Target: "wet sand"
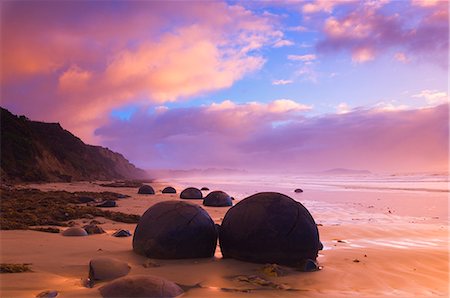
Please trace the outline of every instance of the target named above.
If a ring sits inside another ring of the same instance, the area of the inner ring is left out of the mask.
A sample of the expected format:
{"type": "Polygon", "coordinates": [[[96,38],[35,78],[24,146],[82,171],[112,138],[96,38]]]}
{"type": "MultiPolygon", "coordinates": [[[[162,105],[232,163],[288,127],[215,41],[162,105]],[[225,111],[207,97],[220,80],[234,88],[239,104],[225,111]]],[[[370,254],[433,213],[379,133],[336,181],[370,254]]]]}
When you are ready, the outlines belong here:
{"type": "MultiPolygon", "coordinates": [[[[415,216],[416,209],[424,208],[419,204],[413,209],[409,201],[386,199],[382,196],[370,195],[355,197],[357,192],[334,193],[340,200],[331,200],[327,192],[311,191],[308,196],[300,197],[287,193],[303,203],[309,209],[319,226],[320,237],[325,247],[320,253],[318,260],[323,269],[316,272],[306,273],[288,270],[287,275],[278,277],[266,276],[261,269],[263,265],[222,259],[218,246],[215,258],[188,260],[154,260],[161,267],[146,268],[142,265],[147,259],[133,253],[131,243],[133,237],[117,238],[110,236],[117,228],[125,228],[133,232],[135,225],[114,222],[101,218],[97,218],[108,233],[83,237],[65,237],[61,235],[32,231],[1,231],[1,263],[31,263],[32,273],[1,274],[1,297],[33,297],[43,290],[56,290],[60,292],[59,297],[100,297],[98,290],[100,283],[91,289],[83,287],[81,279],[87,277],[89,260],[98,256],[109,256],[128,262],[132,268],[130,274],[150,274],[160,276],[184,285],[194,285],[200,283],[201,287],[189,290],[183,297],[347,297],[448,297],[448,217],[444,218],[447,205],[440,200],[436,200],[434,209],[421,216],[415,216]],[[235,289],[247,289],[253,286],[233,279],[238,275],[258,275],[274,282],[288,285],[293,291],[266,289],[253,290],[249,292],[224,291],[220,288],[235,289]],[[404,210],[414,209],[414,212],[404,210]]],[[[141,214],[150,206],[163,200],[179,200],[178,194],[161,194],[160,190],[170,183],[152,183],[157,195],[138,195],[135,188],[107,188],[91,183],[54,184],[26,185],[43,190],[92,191],[113,191],[130,195],[131,198],[118,200],[119,207],[110,210],[136,214],[141,214]]],[[[220,223],[228,208],[204,207],[216,223],[220,223]]],[[[171,183],[180,192],[186,185],[171,183]]],[[[201,200],[191,200],[197,204],[201,204],[201,200]]],[[[192,185],[198,187],[209,185],[192,185]]]]}

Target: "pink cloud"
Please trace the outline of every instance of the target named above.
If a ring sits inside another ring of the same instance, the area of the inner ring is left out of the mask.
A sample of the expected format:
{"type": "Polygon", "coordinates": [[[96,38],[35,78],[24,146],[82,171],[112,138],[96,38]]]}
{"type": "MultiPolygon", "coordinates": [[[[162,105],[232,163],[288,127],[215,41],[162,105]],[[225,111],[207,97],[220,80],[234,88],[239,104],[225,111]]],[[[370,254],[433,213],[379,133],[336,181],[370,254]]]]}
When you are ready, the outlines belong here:
{"type": "Polygon", "coordinates": [[[280,112],[270,107],[277,102],[265,105],[253,103],[241,105],[225,102],[214,106],[177,109],[170,109],[162,113],[137,112],[129,121],[112,120],[109,124],[97,130],[97,134],[104,139],[104,144],[133,158],[136,163],[144,167],[163,168],[181,168],[230,167],[253,170],[290,171],[312,171],[338,167],[343,167],[394,172],[448,170],[448,105],[443,105],[432,108],[412,110],[360,109],[346,109],[346,113],[307,118],[296,110],[284,109],[280,112]]]}
{"type": "Polygon", "coordinates": [[[261,68],[265,61],[257,50],[266,45],[271,45],[282,39],[283,34],[275,29],[272,17],[258,15],[240,6],[217,2],[199,3],[177,2],[175,11],[173,3],[148,1],[128,2],[76,2],[63,1],[59,2],[10,2],[2,4],[2,66],[3,102],[7,107],[16,106],[15,112],[26,114],[35,119],[51,121],[62,121],[63,125],[87,141],[94,142],[92,132],[110,110],[134,102],[145,104],[161,103],[183,99],[228,87],[245,75],[261,68]],[[24,88],[19,86],[28,80],[37,82],[24,88]],[[29,105],[38,100],[46,105],[29,105]],[[45,86],[45,93],[40,89],[45,86]]]}
{"type": "Polygon", "coordinates": [[[444,67],[447,67],[448,37],[448,1],[428,2],[420,1],[414,2],[410,5],[403,4],[401,13],[395,13],[394,9],[395,5],[387,6],[387,1],[358,2],[353,5],[353,9],[348,11],[339,17],[331,16],[326,19],[323,27],[324,39],[317,44],[317,49],[322,52],[349,51],[354,62],[364,62],[372,60],[384,53],[388,53],[394,51],[402,54],[395,57],[397,61],[404,62],[407,56],[408,61],[412,58],[435,62],[444,67]]]}

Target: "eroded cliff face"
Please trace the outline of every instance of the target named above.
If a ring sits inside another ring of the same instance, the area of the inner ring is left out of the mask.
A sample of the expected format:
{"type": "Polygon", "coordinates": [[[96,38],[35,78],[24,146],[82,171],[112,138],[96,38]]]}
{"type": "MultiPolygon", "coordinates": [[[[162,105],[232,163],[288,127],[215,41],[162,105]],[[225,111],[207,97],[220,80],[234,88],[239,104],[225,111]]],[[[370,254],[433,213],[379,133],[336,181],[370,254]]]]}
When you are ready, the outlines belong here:
{"type": "Polygon", "coordinates": [[[145,178],[146,174],[143,170],[137,168],[120,154],[99,146],[88,145],[68,131],[63,129],[59,123],[47,123],[32,121],[23,116],[15,116],[7,110],[1,108],[1,157],[0,161],[2,181],[62,181],[87,180],[134,179],[145,178]]]}

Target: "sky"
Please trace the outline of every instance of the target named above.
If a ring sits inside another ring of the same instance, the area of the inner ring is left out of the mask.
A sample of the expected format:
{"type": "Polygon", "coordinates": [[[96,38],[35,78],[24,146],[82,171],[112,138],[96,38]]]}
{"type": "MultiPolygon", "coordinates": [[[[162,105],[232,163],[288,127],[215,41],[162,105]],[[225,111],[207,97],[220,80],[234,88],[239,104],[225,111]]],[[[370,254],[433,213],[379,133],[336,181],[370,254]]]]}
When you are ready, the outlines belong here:
{"type": "Polygon", "coordinates": [[[294,172],[322,171],[333,168],[347,168],[390,173],[448,171],[449,128],[448,67],[449,5],[447,1],[421,0],[402,0],[333,1],[315,0],[311,1],[73,1],[1,1],[1,105],[16,114],[23,114],[34,120],[59,123],[87,143],[104,146],[121,153],[134,164],[145,169],[180,169],[227,168],[253,171],[294,172]]]}

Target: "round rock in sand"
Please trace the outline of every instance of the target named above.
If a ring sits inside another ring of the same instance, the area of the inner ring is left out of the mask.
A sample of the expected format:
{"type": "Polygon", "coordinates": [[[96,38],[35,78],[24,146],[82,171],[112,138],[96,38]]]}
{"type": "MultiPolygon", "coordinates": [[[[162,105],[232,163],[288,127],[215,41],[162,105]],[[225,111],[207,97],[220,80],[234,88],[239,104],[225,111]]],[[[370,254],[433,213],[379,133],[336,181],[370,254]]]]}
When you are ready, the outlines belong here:
{"type": "Polygon", "coordinates": [[[138,194],[155,194],[155,192],[153,188],[151,186],[147,185],[144,185],[140,187],[138,191],[138,194]]]}
{"type": "Polygon", "coordinates": [[[103,257],[98,257],[91,260],[89,264],[89,278],[92,280],[110,280],[127,275],[129,272],[131,267],[127,263],[113,258],[103,257]]]}
{"type": "Polygon", "coordinates": [[[84,225],[83,227],[89,235],[96,234],[101,234],[106,232],[99,226],[95,224],[84,225]]]}
{"type": "Polygon", "coordinates": [[[185,199],[202,199],[203,197],[202,192],[198,189],[193,187],[189,187],[182,191],[180,195],[180,198],[185,199]]]}
{"type": "Polygon", "coordinates": [[[62,235],[65,236],[88,236],[88,234],[86,230],[82,228],[78,227],[70,227],[62,232],[62,235]]]}
{"type": "Polygon", "coordinates": [[[228,210],[223,220],[219,235],[220,245],[224,258],[233,258],[245,261],[260,263],[275,263],[295,267],[300,266],[308,259],[316,260],[320,246],[318,229],[311,215],[303,205],[287,196],[279,193],[265,192],[253,195],[241,201],[228,210]]]}
{"type": "Polygon", "coordinates": [[[217,240],[217,234],[214,222],[205,210],[199,206],[181,201],[165,201],[156,204],[149,208],[141,217],[134,233],[133,242],[133,250],[137,253],[151,258],[166,259],[201,258],[212,257],[215,251],[217,240]]]}
{"type": "Polygon", "coordinates": [[[213,191],[206,196],[203,201],[203,205],[207,206],[218,207],[223,207],[232,206],[232,200],[230,196],[226,193],[222,191],[213,191]]]}
{"type": "Polygon", "coordinates": [[[168,186],[170,187],[165,187],[162,191],[162,193],[176,193],[176,189],[172,187],[168,186]]]}
{"type": "Polygon", "coordinates": [[[304,191],[302,189],[298,188],[299,189],[295,189],[294,192],[297,193],[301,193],[304,191]]]}
{"type": "Polygon", "coordinates": [[[146,275],[134,275],[136,276],[123,277],[113,281],[99,288],[101,296],[105,298],[134,297],[151,297],[155,298],[170,297],[176,297],[182,294],[183,290],[175,283],[156,276],[146,275]]]}

